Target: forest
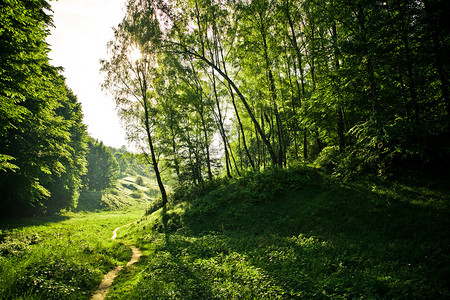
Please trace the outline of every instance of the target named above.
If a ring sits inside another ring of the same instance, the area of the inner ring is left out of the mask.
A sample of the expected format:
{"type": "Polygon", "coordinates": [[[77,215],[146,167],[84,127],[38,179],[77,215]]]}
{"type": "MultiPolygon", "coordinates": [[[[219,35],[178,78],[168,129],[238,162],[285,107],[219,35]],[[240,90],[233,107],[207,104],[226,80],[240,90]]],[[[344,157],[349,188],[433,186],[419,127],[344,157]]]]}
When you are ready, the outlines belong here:
{"type": "Polygon", "coordinates": [[[114,185],[120,173],[126,172],[128,164],[135,160],[125,150],[121,151],[107,147],[87,134],[87,127],[83,122],[83,114],[81,105],[73,91],[66,85],[62,67],[52,66],[48,57],[49,47],[45,39],[49,32],[49,26],[52,26],[51,7],[46,1],[7,1],[1,3],[0,34],[1,38],[0,47],[1,58],[0,63],[0,98],[0,216],[33,216],[56,213],[63,209],[67,211],[76,209],[81,191],[101,191],[114,185]]]}
{"type": "MultiPolygon", "coordinates": [[[[366,174],[385,177],[405,169],[434,169],[448,166],[450,154],[449,27],[445,25],[449,10],[446,1],[293,1],[134,1],[128,1],[124,19],[115,29],[115,39],[108,44],[108,57],[102,60],[102,72],[107,76],[103,86],[114,98],[130,140],[136,143],[148,162],[153,165],[163,199],[168,202],[163,182],[171,178],[196,185],[217,176],[238,177],[247,172],[273,167],[283,168],[301,164],[314,164],[342,177],[366,174]],[[167,170],[161,178],[160,168],[167,170]]],[[[86,165],[86,127],[82,122],[82,109],[75,95],[66,84],[60,68],[50,65],[45,38],[52,23],[49,4],[45,1],[6,2],[2,5],[1,60],[1,166],[2,206],[10,210],[28,208],[33,211],[74,207],[86,165]]]]}
{"type": "MultiPolygon", "coordinates": [[[[102,61],[102,70],[107,76],[104,86],[114,97],[121,116],[128,126],[129,137],[142,144],[157,169],[156,158],[182,181],[199,184],[219,174],[231,178],[249,171],[258,171],[272,167],[284,168],[299,164],[312,163],[342,177],[364,174],[385,177],[405,169],[424,169],[448,166],[450,110],[449,89],[449,27],[444,25],[449,11],[446,1],[316,1],[312,0],[254,1],[136,1],[129,1],[125,17],[115,30],[115,39],[108,44],[109,57],[102,61]]],[[[164,187],[158,179],[163,194],[164,187]]]]}
{"type": "Polygon", "coordinates": [[[450,47],[450,0],[127,0],[122,21],[113,28],[114,37],[105,47],[106,54],[99,62],[99,71],[104,75],[103,90],[112,97],[133,153],[108,146],[89,135],[80,100],[66,83],[63,67],[53,66],[49,57],[50,46],[46,41],[52,22],[51,2],[44,0],[0,0],[0,299],[89,299],[98,292],[105,274],[120,268],[101,299],[187,299],[450,299],[450,186],[450,47]],[[136,248],[142,255],[132,265],[128,262],[136,248]]]}

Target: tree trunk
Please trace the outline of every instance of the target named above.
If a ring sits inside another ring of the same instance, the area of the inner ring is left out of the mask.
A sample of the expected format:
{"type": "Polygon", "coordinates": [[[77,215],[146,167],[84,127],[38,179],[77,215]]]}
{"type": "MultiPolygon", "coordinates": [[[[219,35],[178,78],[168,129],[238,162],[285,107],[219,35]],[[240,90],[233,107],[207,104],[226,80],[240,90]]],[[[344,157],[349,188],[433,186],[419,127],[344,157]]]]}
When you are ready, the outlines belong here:
{"type": "Polygon", "coordinates": [[[145,127],[147,135],[148,143],[150,149],[151,155],[151,159],[155,174],[160,192],[161,192],[162,204],[164,206],[167,204],[168,200],[165,188],[161,178],[157,162],[154,148],[151,133],[149,121],[149,111],[148,106],[147,99],[145,95],[143,95],[143,102],[145,117],[145,127]]]}
{"type": "Polygon", "coordinates": [[[307,132],[306,132],[307,130],[305,126],[303,133],[303,155],[304,161],[307,161],[308,157],[307,144],[307,132]]]}
{"type": "Polygon", "coordinates": [[[379,103],[377,87],[375,79],[375,74],[372,61],[372,57],[370,55],[368,47],[368,43],[366,35],[366,28],[364,10],[361,4],[358,4],[358,10],[357,19],[359,26],[360,34],[360,38],[363,44],[363,55],[366,59],[366,70],[368,78],[369,85],[370,95],[372,102],[372,110],[376,125],[377,125],[377,130],[381,130],[381,121],[379,115],[379,103]]]}
{"type": "Polygon", "coordinates": [[[180,169],[177,150],[176,146],[175,135],[175,134],[173,126],[170,127],[172,136],[171,142],[172,140],[172,149],[174,154],[174,158],[175,170],[178,178],[180,175],[180,169]]]}
{"type": "Polygon", "coordinates": [[[276,155],[269,141],[266,137],[254,115],[244,96],[236,85],[233,80],[232,80],[216,65],[210,61],[204,56],[197,53],[189,50],[183,45],[181,45],[183,48],[181,52],[192,56],[203,61],[214,69],[230,84],[237,94],[241,100],[246,110],[255,126],[255,127],[263,142],[269,152],[273,164],[276,165],[278,164],[278,160],[276,155]]]}
{"type": "Polygon", "coordinates": [[[232,102],[236,115],[242,138],[243,146],[248,159],[251,166],[253,170],[256,170],[254,162],[248,148],[246,141],[244,129],[238,112],[234,97],[234,94],[231,88],[231,86],[229,86],[230,95],[231,95],[232,102]]]}
{"type": "Polygon", "coordinates": [[[214,177],[212,176],[211,163],[210,154],[208,140],[208,135],[206,125],[203,114],[201,114],[202,128],[204,136],[205,142],[205,146],[207,163],[207,167],[208,179],[210,180],[214,177]]]}
{"type": "Polygon", "coordinates": [[[218,114],[218,118],[216,118],[218,123],[219,130],[223,141],[226,163],[227,176],[228,178],[232,178],[230,167],[231,163],[228,150],[228,146],[226,134],[225,129],[223,124],[223,120],[220,105],[216,86],[215,73],[213,67],[212,69],[212,76],[213,86],[214,96],[218,114]]]}
{"type": "MultiPolygon", "coordinates": [[[[266,31],[261,13],[260,12],[260,16],[261,26],[260,31],[263,43],[264,57],[266,65],[267,74],[269,81],[269,88],[271,95],[272,99],[272,103],[276,121],[277,127],[277,137],[279,146],[278,157],[278,165],[281,167],[283,164],[283,144],[281,138],[282,134],[282,130],[281,119],[278,110],[276,101],[277,97],[275,83],[273,75],[269,58],[267,42],[266,37],[266,31]]],[[[275,132],[273,130],[273,135],[275,132]]]]}
{"type": "MultiPolygon", "coordinates": [[[[256,170],[255,165],[248,149],[246,141],[244,129],[241,120],[235,101],[233,89],[229,83],[227,83],[227,87],[230,93],[231,98],[233,107],[235,111],[236,116],[242,137],[243,145],[245,152],[253,170],[256,170]]],[[[225,75],[226,73],[227,75],[227,71],[225,62],[223,58],[222,48],[221,50],[222,62],[222,63],[225,75]]]]}
{"type": "Polygon", "coordinates": [[[442,28],[442,22],[437,21],[439,17],[437,15],[446,9],[444,5],[445,1],[435,1],[423,0],[426,14],[433,47],[433,52],[435,67],[437,71],[438,76],[441,88],[442,97],[444,104],[446,108],[447,116],[448,123],[450,124],[450,94],[449,89],[448,66],[445,59],[442,55],[448,55],[448,51],[445,51],[447,47],[446,48],[445,40],[441,33],[439,32],[439,28],[442,28]]]}
{"type": "MultiPolygon", "coordinates": [[[[339,142],[339,150],[342,154],[345,150],[345,144],[344,123],[344,114],[342,106],[338,103],[337,112],[337,131],[339,142]]],[[[337,34],[336,23],[333,23],[332,29],[333,35],[334,60],[335,67],[336,71],[340,69],[339,54],[339,49],[337,43],[337,34]]],[[[338,82],[338,85],[340,85],[340,82],[338,82]]]]}

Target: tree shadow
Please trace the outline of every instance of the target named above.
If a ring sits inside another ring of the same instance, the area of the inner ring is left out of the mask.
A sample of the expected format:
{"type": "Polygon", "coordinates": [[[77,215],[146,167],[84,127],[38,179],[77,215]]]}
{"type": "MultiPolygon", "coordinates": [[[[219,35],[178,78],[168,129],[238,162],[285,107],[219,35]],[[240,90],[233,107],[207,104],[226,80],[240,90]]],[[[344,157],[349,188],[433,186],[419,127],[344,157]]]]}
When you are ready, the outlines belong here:
{"type": "Polygon", "coordinates": [[[450,279],[449,256],[450,243],[449,196],[439,188],[413,191],[414,186],[401,183],[395,188],[388,185],[346,184],[325,176],[316,185],[279,195],[270,201],[254,203],[246,201],[235,201],[232,207],[208,205],[212,208],[208,214],[198,213],[205,211],[205,203],[193,203],[184,216],[185,232],[200,244],[190,248],[209,248],[214,254],[238,252],[270,278],[275,286],[282,288],[286,297],[331,297],[335,296],[356,297],[366,296],[390,298],[400,295],[416,298],[441,297],[449,294],[450,279]],[[201,241],[206,236],[212,236],[211,244],[220,243],[219,249],[212,249],[201,241]],[[437,197],[432,201],[428,198],[437,197]]]}
{"type": "Polygon", "coordinates": [[[10,230],[14,229],[23,228],[34,226],[49,225],[49,224],[58,223],[69,219],[70,217],[62,215],[53,215],[51,216],[32,217],[22,218],[7,218],[0,221],[0,229],[6,230],[10,230]]]}

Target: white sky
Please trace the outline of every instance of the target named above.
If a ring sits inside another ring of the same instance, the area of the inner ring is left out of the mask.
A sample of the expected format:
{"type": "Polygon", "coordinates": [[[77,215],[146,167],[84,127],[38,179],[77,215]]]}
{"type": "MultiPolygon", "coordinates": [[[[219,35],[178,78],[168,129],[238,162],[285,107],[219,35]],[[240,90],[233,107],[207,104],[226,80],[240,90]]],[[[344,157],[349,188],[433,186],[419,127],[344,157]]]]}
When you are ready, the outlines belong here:
{"type": "Polygon", "coordinates": [[[111,96],[107,95],[100,89],[103,78],[99,71],[100,67],[99,60],[106,58],[106,43],[114,37],[112,27],[116,27],[123,18],[126,0],[60,0],[50,2],[53,10],[53,19],[55,28],[51,28],[51,34],[47,39],[51,50],[49,56],[54,66],[62,66],[65,70],[63,74],[67,79],[66,83],[73,91],[82,105],[84,116],[84,122],[88,127],[88,131],[91,136],[101,141],[108,146],[119,147],[126,145],[125,132],[116,113],[114,101],[111,96]]]}

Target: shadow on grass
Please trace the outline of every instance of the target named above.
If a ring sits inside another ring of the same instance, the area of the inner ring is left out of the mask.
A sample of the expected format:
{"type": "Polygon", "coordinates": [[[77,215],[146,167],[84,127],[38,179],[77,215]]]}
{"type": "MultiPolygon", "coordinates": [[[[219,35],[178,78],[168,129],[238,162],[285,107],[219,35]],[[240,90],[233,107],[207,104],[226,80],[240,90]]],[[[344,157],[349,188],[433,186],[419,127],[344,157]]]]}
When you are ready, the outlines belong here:
{"type": "MultiPolygon", "coordinates": [[[[284,192],[270,201],[253,203],[238,199],[226,200],[233,205],[212,207],[205,215],[204,203],[193,203],[184,216],[185,234],[175,234],[172,238],[175,247],[194,262],[198,259],[206,260],[221,257],[226,253],[236,253],[250,263],[247,269],[257,268],[262,275],[269,278],[274,290],[280,289],[285,297],[358,297],[367,296],[377,298],[440,298],[450,296],[450,251],[450,228],[449,209],[450,197],[444,188],[423,188],[417,189],[412,185],[396,182],[389,184],[344,184],[334,179],[324,176],[312,185],[300,190],[284,192]],[[176,245],[176,238],[190,240],[191,245],[176,245]]],[[[257,292],[250,297],[260,297],[261,293],[257,292]]],[[[216,199],[203,199],[212,202],[216,199]]]]}
{"type": "Polygon", "coordinates": [[[46,225],[50,224],[57,223],[67,220],[70,217],[59,215],[54,215],[52,216],[47,216],[28,218],[7,218],[1,221],[0,222],[0,229],[7,230],[36,226],[46,225]]]}
{"type": "Polygon", "coordinates": [[[449,210],[450,196],[443,187],[423,184],[419,186],[406,182],[345,184],[327,176],[310,176],[312,181],[300,188],[295,184],[269,199],[260,200],[248,194],[248,186],[238,185],[217,191],[187,205],[183,215],[179,216],[173,211],[166,212],[165,227],[169,229],[164,234],[152,236],[148,241],[154,248],[154,254],[149,257],[142,272],[143,276],[136,288],[133,294],[152,299],[243,299],[312,298],[327,299],[331,298],[410,299],[441,299],[450,297],[450,231],[449,210]]]}

